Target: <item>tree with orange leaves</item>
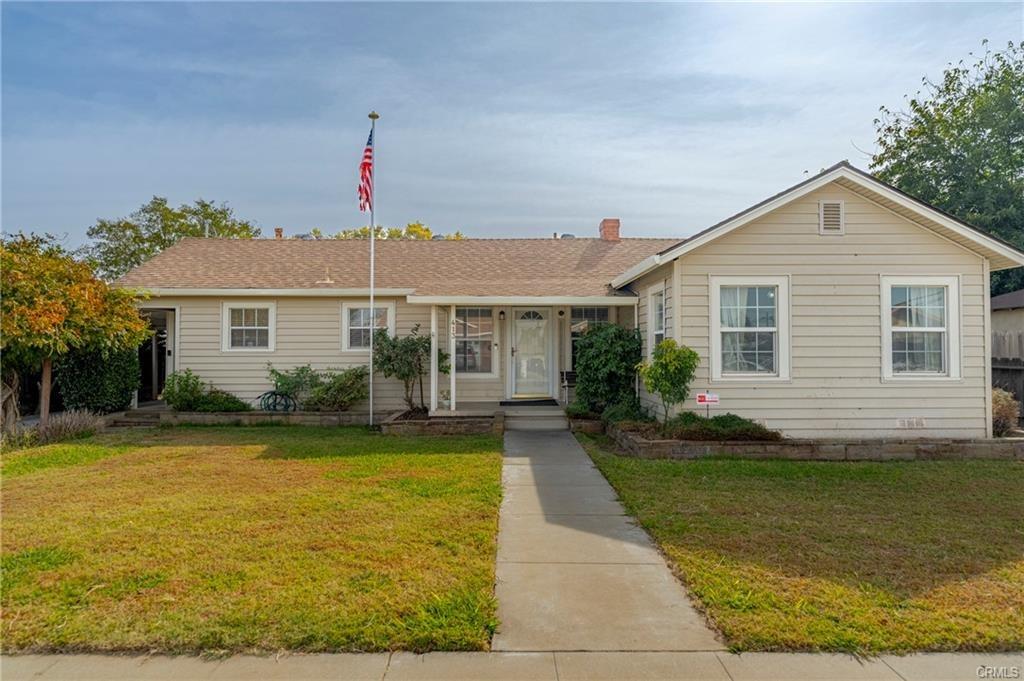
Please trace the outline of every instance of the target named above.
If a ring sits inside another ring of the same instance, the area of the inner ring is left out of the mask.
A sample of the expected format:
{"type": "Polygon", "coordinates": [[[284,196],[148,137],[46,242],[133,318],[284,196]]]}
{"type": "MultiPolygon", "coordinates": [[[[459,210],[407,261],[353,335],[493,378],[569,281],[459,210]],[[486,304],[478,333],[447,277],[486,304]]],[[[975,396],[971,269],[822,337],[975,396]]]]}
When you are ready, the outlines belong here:
{"type": "MultiPolygon", "coordinates": [[[[14,366],[42,368],[40,421],[44,426],[48,422],[53,360],[73,350],[111,350],[137,347],[150,333],[147,323],[140,315],[135,303],[136,294],[130,290],[115,288],[95,277],[89,265],[76,260],[50,237],[19,234],[0,242],[0,344],[5,374],[14,366]]],[[[14,428],[7,418],[2,426],[5,430],[14,428]]]]}

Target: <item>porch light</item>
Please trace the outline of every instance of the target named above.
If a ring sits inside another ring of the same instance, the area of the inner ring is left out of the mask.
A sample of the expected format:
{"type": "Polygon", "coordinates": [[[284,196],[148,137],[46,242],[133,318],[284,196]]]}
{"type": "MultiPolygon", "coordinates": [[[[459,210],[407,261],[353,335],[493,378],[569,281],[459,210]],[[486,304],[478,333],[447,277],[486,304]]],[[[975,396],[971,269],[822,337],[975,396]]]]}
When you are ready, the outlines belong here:
{"type": "Polygon", "coordinates": [[[498,317],[500,321],[504,321],[505,319],[505,312],[506,311],[502,310],[500,312],[499,310],[499,315],[498,317]]]}

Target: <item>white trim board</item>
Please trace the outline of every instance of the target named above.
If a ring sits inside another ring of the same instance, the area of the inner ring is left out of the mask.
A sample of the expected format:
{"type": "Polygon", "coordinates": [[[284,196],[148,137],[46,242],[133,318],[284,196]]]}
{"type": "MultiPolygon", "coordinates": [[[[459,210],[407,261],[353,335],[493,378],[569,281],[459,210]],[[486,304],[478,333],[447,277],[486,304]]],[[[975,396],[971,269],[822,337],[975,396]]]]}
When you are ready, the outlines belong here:
{"type": "Polygon", "coordinates": [[[543,296],[539,297],[523,296],[424,296],[410,295],[406,298],[409,304],[432,304],[449,305],[454,304],[467,307],[506,306],[535,307],[562,306],[566,305],[575,306],[631,306],[635,304],[636,296],[631,295],[601,296],[543,296]]]}
{"type": "MultiPolygon", "coordinates": [[[[327,297],[369,296],[369,288],[339,288],[329,289],[319,288],[297,289],[274,289],[270,288],[256,289],[221,288],[171,288],[149,287],[133,287],[126,286],[122,288],[134,288],[152,297],[190,296],[199,297],[327,297]]],[[[404,296],[414,292],[414,289],[402,288],[375,288],[374,296],[387,297],[404,296]]]]}
{"type": "Polygon", "coordinates": [[[882,337],[882,380],[886,382],[925,381],[959,381],[962,376],[961,368],[963,363],[961,343],[961,293],[960,276],[884,275],[880,276],[880,298],[882,337]],[[946,370],[943,374],[918,372],[894,373],[892,362],[892,333],[891,292],[892,286],[942,286],[947,288],[946,305],[946,325],[945,329],[946,341],[945,354],[946,370]]]}
{"type": "Polygon", "coordinates": [[[734,382],[746,382],[751,383],[789,381],[791,378],[790,275],[776,276],[760,275],[738,276],[723,276],[711,275],[709,279],[710,352],[711,372],[711,383],[734,382]],[[776,353],[774,374],[760,373],[728,374],[723,372],[722,361],[720,290],[722,286],[773,286],[777,289],[776,312],[776,353]]]}
{"type": "MultiPolygon", "coordinates": [[[[369,348],[349,348],[349,326],[348,311],[352,309],[370,309],[370,299],[362,300],[346,300],[341,303],[340,310],[341,339],[340,346],[342,352],[348,354],[364,354],[369,356],[369,348]]],[[[387,326],[388,334],[392,337],[396,335],[396,305],[394,301],[379,301],[375,299],[374,304],[375,308],[387,310],[387,326]]]]}
{"type": "Polygon", "coordinates": [[[276,301],[231,300],[221,302],[221,351],[225,353],[273,353],[276,349],[276,301]],[[268,308],[268,347],[264,348],[252,347],[243,347],[235,348],[230,346],[230,312],[231,308],[253,309],[268,308]]]}

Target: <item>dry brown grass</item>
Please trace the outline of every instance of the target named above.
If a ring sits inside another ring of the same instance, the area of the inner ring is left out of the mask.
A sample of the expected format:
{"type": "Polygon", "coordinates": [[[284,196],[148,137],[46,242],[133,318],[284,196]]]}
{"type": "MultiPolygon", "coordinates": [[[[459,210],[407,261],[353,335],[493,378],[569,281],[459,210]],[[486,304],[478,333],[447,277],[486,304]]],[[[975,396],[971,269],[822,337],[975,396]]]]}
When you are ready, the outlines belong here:
{"type": "Polygon", "coordinates": [[[445,438],[394,438],[352,429],[278,428],[193,428],[151,432],[143,436],[103,436],[80,444],[30,450],[5,459],[3,488],[4,538],[3,634],[7,649],[279,650],[485,649],[494,626],[493,577],[497,507],[500,500],[500,442],[494,437],[445,438]]]}

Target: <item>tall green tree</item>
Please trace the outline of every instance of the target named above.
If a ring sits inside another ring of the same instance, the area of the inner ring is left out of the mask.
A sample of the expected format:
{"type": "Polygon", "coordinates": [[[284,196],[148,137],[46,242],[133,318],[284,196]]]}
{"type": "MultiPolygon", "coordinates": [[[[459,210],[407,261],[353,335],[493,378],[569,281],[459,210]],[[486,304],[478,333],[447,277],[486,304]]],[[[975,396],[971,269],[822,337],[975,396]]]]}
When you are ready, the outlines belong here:
{"type": "Polygon", "coordinates": [[[260,236],[260,230],[248,221],[236,218],[232,209],[224,203],[219,204],[201,199],[175,208],[163,197],[155,196],[126,218],[110,219],[99,219],[87,232],[92,242],[80,251],[80,255],[93,265],[98,275],[108,280],[117,278],[185,237],[254,238],[260,236]]]}
{"type": "MultiPolygon", "coordinates": [[[[923,79],[923,89],[907,99],[905,108],[897,111],[884,106],[875,122],[878,150],[871,162],[871,170],[884,181],[1024,250],[1024,43],[1009,43],[1004,51],[991,51],[985,42],[986,53],[971,64],[960,62],[947,68],[939,82],[923,79]]],[[[992,294],[1024,288],[1024,267],[992,274],[992,294]]]]}
{"type": "MultiPolygon", "coordinates": [[[[430,227],[420,222],[412,222],[403,227],[392,227],[388,228],[381,226],[376,227],[374,233],[375,238],[384,239],[430,240],[434,237],[434,233],[430,227]]],[[[343,230],[331,237],[338,239],[369,239],[370,231],[368,226],[343,230]]],[[[459,231],[449,234],[443,235],[446,240],[460,240],[466,237],[459,231]]]]}
{"type": "MultiPolygon", "coordinates": [[[[88,264],[76,260],[51,238],[19,234],[0,242],[0,352],[3,356],[5,374],[13,367],[25,367],[42,370],[40,423],[47,424],[53,362],[73,351],[115,351],[135,349],[150,333],[147,322],[141,317],[135,303],[136,295],[128,289],[116,288],[95,277],[88,264]]],[[[8,385],[17,385],[17,380],[4,377],[8,385]]],[[[11,428],[14,424],[5,419],[4,428],[11,428]]]]}

